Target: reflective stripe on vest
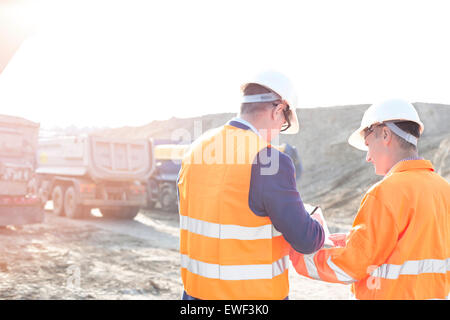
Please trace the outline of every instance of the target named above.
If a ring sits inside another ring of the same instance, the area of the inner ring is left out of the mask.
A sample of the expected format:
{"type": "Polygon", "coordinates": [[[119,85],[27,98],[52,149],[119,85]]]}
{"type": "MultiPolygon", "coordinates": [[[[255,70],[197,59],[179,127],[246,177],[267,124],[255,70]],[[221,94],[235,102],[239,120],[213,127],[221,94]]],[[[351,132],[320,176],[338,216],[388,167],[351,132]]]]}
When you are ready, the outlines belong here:
{"type": "Polygon", "coordinates": [[[278,236],[283,235],[275,229],[272,224],[269,224],[257,227],[246,227],[235,225],[218,224],[196,219],[186,216],[180,215],[180,228],[188,231],[194,233],[204,236],[220,239],[254,240],[269,239],[278,236]]]}
{"type": "Polygon", "coordinates": [[[404,262],[402,265],[390,264],[384,264],[380,266],[371,273],[372,276],[385,279],[398,279],[400,275],[417,275],[425,273],[444,273],[450,271],[450,258],[443,260],[435,259],[413,260],[404,262]]]}
{"type": "MultiPolygon", "coordinates": [[[[309,255],[304,255],[304,260],[306,268],[310,277],[317,280],[325,280],[320,277],[320,276],[315,263],[314,259],[315,255],[320,251],[318,251],[314,253],[309,255]]],[[[337,279],[342,282],[348,284],[350,284],[356,281],[356,280],[351,277],[340,268],[332,262],[331,257],[328,257],[327,262],[328,267],[333,270],[335,274],[337,279]]]]}
{"type": "Polygon", "coordinates": [[[187,255],[181,254],[181,267],[186,269],[193,273],[207,278],[225,280],[245,280],[266,279],[270,279],[283,273],[289,266],[289,256],[287,255],[271,264],[247,265],[242,265],[232,266],[207,263],[192,259],[187,255]]]}
{"type": "MultiPolygon", "coordinates": [[[[384,264],[375,269],[370,275],[374,277],[393,280],[398,279],[400,275],[417,275],[425,273],[442,273],[444,274],[450,270],[450,258],[444,260],[434,259],[415,260],[407,261],[401,265],[389,264],[384,264]]],[[[345,283],[351,283],[357,281],[345,273],[345,272],[332,262],[331,257],[328,257],[327,264],[335,273],[338,280],[345,283]]],[[[304,260],[309,276],[314,279],[321,280],[315,264],[314,258],[317,253],[309,255],[304,255],[304,260]]]]}

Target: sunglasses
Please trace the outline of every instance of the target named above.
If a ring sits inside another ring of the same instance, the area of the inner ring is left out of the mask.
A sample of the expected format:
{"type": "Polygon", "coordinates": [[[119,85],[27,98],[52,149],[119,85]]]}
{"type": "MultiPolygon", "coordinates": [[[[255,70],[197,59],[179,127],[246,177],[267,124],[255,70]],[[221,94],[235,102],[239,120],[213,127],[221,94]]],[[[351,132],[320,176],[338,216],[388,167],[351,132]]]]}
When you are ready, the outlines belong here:
{"type": "MultiPolygon", "coordinates": [[[[291,127],[291,122],[290,122],[292,115],[292,110],[291,110],[289,105],[286,105],[286,108],[282,110],[283,112],[284,117],[286,121],[287,122],[283,124],[281,129],[280,132],[281,132],[285,131],[291,127]]],[[[281,103],[272,103],[273,106],[276,107],[281,103]]]]}
{"type": "Polygon", "coordinates": [[[363,135],[364,139],[364,140],[372,133],[374,132],[375,128],[379,127],[380,126],[384,126],[384,124],[380,123],[378,123],[376,124],[371,125],[365,129],[364,130],[363,132],[364,136],[363,135]]]}

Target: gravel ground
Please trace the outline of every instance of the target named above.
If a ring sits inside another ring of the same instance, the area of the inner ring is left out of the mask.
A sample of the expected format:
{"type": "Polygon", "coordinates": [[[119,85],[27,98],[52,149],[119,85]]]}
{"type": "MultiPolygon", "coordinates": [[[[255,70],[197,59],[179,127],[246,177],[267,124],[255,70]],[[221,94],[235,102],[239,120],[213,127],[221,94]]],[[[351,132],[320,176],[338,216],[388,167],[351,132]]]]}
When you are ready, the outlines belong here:
{"type": "MultiPolygon", "coordinates": [[[[47,210],[45,223],[18,227],[5,227],[0,229],[0,299],[179,299],[182,291],[182,284],[179,271],[179,258],[178,215],[155,210],[147,211],[142,210],[133,221],[116,221],[102,218],[93,210],[94,217],[84,220],[72,220],[62,217],[57,217],[47,210]]],[[[348,299],[349,286],[325,283],[298,276],[291,266],[290,281],[290,299],[348,299]]]]}

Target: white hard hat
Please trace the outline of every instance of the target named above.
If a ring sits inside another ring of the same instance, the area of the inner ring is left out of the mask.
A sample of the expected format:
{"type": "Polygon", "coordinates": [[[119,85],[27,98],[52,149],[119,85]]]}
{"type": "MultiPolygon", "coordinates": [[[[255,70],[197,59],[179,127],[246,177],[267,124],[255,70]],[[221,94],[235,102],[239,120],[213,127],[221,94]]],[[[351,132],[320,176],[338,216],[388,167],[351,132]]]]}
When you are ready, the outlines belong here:
{"type": "Polygon", "coordinates": [[[420,120],[417,112],[412,104],[402,99],[391,99],[371,105],[366,111],[363,116],[360,127],[349,136],[348,143],[354,147],[361,150],[366,151],[368,150],[364,140],[363,131],[372,125],[379,123],[387,123],[389,128],[402,137],[409,141],[408,138],[415,138],[406,133],[396,126],[388,122],[395,121],[411,121],[417,123],[420,127],[420,133],[422,133],[424,129],[424,125],[420,120]]]}
{"type": "MultiPolygon", "coordinates": [[[[292,83],[285,75],[276,71],[266,71],[253,76],[250,80],[246,82],[241,86],[242,92],[248,84],[253,83],[260,85],[278,94],[281,98],[287,102],[290,108],[292,115],[290,119],[291,125],[287,130],[281,133],[288,134],[296,134],[299,129],[299,125],[297,116],[296,111],[297,101],[297,97],[296,92],[292,83]]],[[[274,101],[278,99],[272,98],[266,95],[268,98],[264,100],[260,100],[261,102],[266,101],[274,101]]],[[[242,102],[256,102],[245,98],[244,95],[242,102]]],[[[264,95],[259,95],[263,98],[264,98],[264,95]]]]}

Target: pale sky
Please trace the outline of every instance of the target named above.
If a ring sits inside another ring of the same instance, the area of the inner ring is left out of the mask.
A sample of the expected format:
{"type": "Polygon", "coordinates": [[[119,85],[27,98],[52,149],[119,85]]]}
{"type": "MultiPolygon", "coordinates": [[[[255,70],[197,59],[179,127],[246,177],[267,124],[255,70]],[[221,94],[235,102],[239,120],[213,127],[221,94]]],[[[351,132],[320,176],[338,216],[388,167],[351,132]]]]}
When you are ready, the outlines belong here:
{"type": "Polygon", "coordinates": [[[286,73],[296,84],[300,108],[372,103],[387,98],[398,97],[414,101],[450,104],[450,25],[448,1],[394,1],[345,1],[260,1],[169,0],[159,1],[60,1],[49,0],[27,12],[18,13],[18,19],[32,19],[39,28],[34,36],[26,40],[0,76],[0,113],[21,116],[40,123],[44,127],[75,125],[80,126],[136,126],[171,117],[187,117],[220,112],[238,112],[239,85],[252,73],[273,68],[286,73]]]}

